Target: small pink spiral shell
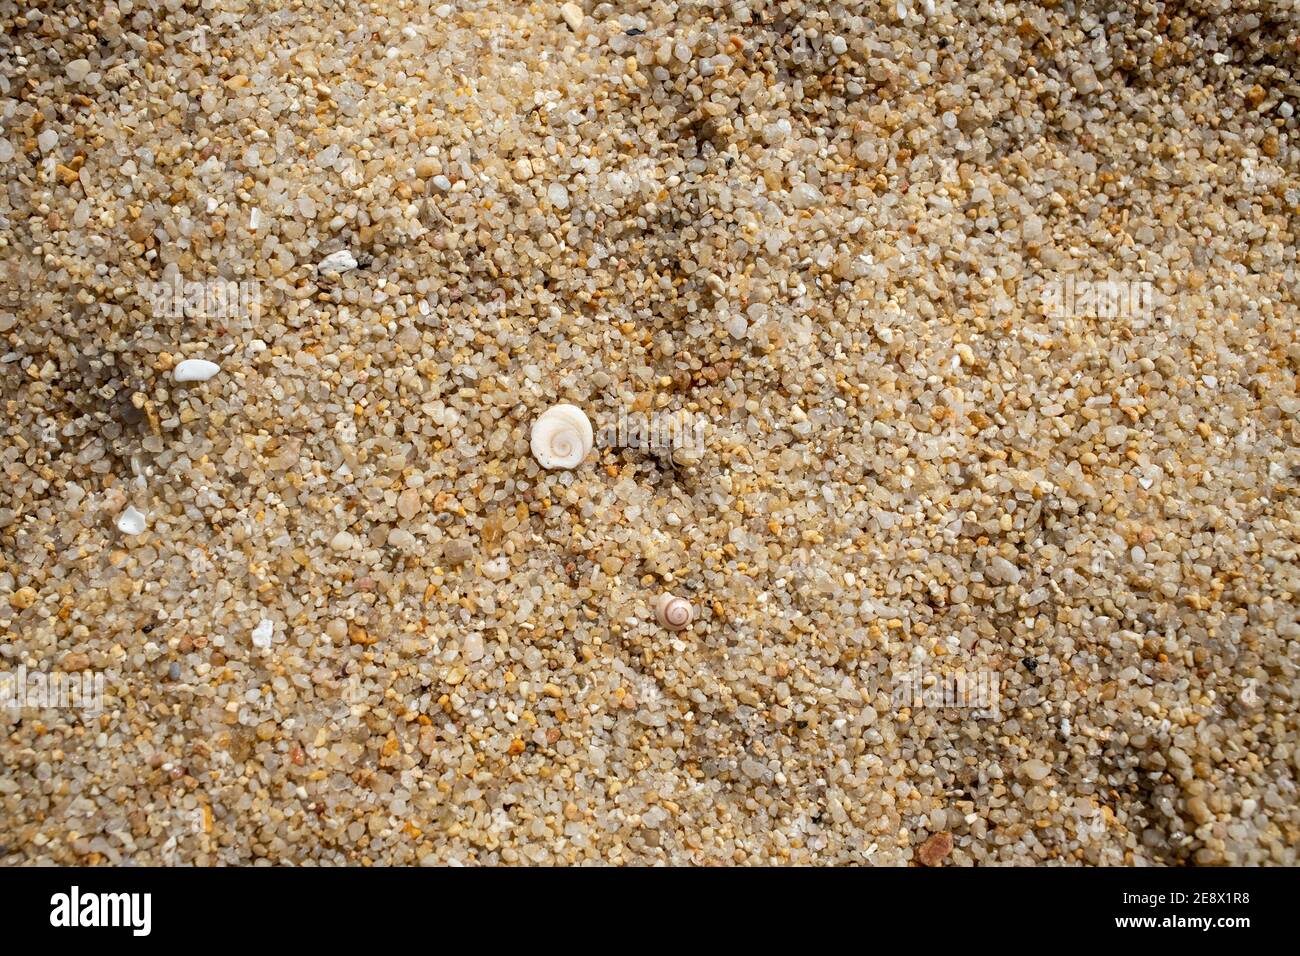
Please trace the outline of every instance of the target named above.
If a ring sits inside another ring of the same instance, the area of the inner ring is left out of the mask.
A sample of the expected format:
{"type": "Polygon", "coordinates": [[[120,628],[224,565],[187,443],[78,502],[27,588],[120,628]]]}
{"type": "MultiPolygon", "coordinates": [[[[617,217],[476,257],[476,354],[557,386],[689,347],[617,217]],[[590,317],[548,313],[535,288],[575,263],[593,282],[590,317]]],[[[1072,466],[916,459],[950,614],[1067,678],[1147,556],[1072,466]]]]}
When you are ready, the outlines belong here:
{"type": "Polygon", "coordinates": [[[664,593],[657,598],[654,605],[655,614],[656,618],[661,625],[672,630],[681,630],[687,627],[692,623],[694,616],[694,609],[689,602],[670,593],[664,593]]]}

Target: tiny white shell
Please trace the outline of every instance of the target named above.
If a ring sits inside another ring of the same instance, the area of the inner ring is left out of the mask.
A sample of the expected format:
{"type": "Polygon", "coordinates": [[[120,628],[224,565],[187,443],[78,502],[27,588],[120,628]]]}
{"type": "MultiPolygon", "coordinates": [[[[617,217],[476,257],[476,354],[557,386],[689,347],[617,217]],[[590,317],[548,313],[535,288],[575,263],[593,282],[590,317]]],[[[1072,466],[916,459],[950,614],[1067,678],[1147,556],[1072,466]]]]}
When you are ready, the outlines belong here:
{"type": "Polygon", "coordinates": [[[119,516],[116,525],[121,533],[129,535],[138,535],[146,529],[146,516],[131,505],[126,508],[119,516]]]}
{"type": "Polygon", "coordinates": [[[687,627],[692,623],[694,616],[694,608],[689,602],[670,593],[664,593],[657,598],[654,605],[655,614],[656,618],[661,625],[673,630],[681,630],[687,627]]]}
{"type": "Polygon", "coordinates": [[[268,649],[271,645],[274,632],[274,626],[272,622],[262,618],[252,632],[251,637],[253,645],[261,649],[268,649]]]}
{"type": "Polygon", "coordinates": [[[318,265],[318,272],[335,272],[340,273],[358,268],[359,262],[349,250],[343,249],[327,255],[318,265]]]}
{"type": "Polygon", "coordinates": [[[186,359],[177,364],[174,370],[173,376],[176,382],[205,381],[213,377],[220,371],[220,367],[215,363],[206,360],[196,359],[186,359]]]}
{"type": "Polygon", "coordinates": [[[548,409],[537,419],[532,428],[530,438],[531,451],[540,465],[547,469],[572,469],[577,467],[591,450],[594,442],[594,433],[589,420],[582,410],[570,404],[559,404],[548,409]]]}

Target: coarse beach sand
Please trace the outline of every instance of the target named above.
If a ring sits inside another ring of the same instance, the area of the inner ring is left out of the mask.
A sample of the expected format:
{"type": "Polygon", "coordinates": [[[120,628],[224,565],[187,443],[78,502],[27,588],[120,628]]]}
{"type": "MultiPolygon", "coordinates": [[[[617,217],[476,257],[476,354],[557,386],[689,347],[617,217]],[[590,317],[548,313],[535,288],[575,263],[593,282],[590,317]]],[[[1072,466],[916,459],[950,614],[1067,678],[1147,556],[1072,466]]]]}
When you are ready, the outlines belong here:
{"type": "Polygon", "coordinates": [[[1287,2],[555,2],[383,0],[0,0],[0,864],[1287,864],[1300,844],[1297,289],[1300,8],[1287,2]],[[556,448],[535,456],[534,424],[556,448]]]}

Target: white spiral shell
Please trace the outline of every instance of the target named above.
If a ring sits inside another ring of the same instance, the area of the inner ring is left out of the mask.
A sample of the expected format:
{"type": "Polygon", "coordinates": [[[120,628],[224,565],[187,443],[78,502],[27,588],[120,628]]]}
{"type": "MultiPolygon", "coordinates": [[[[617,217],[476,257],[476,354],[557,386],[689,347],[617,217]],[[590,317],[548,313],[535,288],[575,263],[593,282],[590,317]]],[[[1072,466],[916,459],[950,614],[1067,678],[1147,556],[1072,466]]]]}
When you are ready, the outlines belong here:
{"type": "Polygon", "coordinates": [[[661,625],[672,630],[682,630],[690,625],[694,617],[694,610],[692,605],[687,601],[670,593],[664,593],[657,598],[654,604],[655,617],[661,625]]]}
{"type": "Polygon", "coordinates": [[[548,409],[534,422],[530,437],[530,447],[535,458],[542,467],[548,469],[574,469],[581,463],[593,446],[594,434],[589,420],[582,410],[571,404],[559,404],[548,409]]]}

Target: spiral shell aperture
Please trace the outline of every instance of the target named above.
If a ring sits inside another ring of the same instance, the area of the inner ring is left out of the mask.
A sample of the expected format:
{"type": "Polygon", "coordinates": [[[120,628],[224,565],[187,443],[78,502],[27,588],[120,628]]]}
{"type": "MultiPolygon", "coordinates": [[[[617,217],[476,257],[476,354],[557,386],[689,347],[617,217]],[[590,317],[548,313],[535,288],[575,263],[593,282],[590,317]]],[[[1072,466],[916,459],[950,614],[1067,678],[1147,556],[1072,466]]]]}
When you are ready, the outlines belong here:
{"type": "Polygon", "coordinates": [[[533,424],[530,437],[530,447],[535,458],[544,469],[574,469],[581,463],[593,446],[594,434],[589,420],[582,410],[571,404],[559,404],[547,409],[533,424]]]}
{"type": "Polygon", "coordinates": [[[694,610],[691,604],[687,601],[670,593],[664,593],[657,598],[654,605],[655,614],[656,618],[661,625],[672,630],[682,630],[690,625],[694,617],[694,610]]]}

